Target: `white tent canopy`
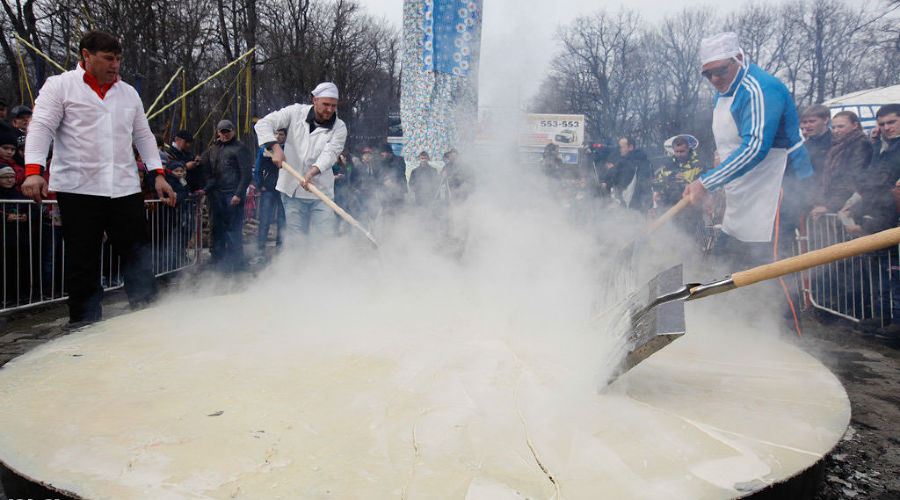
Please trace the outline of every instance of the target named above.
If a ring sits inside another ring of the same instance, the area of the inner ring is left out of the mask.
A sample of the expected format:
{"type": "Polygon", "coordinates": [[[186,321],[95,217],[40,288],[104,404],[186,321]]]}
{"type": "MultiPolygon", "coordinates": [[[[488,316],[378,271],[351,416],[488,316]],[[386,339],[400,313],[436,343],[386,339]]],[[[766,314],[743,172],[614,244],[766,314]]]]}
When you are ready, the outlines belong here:
{"type": "Polygon", "coordinates": [[[863,90],[826,100],[823,104],[831,109],[832,116],[838,112],[846,110],[855,112],[859,117],[863,128],[868,129],[875,127],[875,114],[882,105],[893,103],[900,103],[900,85],[890,86],[863,90]]]}

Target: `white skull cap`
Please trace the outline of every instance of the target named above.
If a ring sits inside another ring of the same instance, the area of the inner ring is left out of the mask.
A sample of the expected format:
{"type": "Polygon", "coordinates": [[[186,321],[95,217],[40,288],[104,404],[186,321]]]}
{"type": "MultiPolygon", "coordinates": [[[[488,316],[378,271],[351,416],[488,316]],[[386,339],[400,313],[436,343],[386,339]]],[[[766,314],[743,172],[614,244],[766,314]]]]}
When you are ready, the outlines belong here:
{"type": "Polygon", "coordinates": [[[334,83],[330,82],[322,82],[312,91],[312,95],[317,98],[324,97],[333,98],[338,99],[338,88],[334,83]]]}
{"type": "Polygon", "coordinates": [[[730,59],[736,56],[742,52],[737,34],[733,32],[722,32],[703,39],[700,44],[700,52],[701,66],[713,61],[730,59]]]}

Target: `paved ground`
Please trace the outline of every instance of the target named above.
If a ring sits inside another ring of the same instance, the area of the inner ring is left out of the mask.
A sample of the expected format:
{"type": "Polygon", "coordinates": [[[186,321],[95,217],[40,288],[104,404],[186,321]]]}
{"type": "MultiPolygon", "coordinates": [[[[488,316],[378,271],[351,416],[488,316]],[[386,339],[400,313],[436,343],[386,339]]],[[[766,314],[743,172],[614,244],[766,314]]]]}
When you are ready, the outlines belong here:
{"type": "MultiPolygon", "coordinates": [[[[852,499],[872,499],[883,500],[900,498],[900,350],[896,344],[892,345],[862,334],[847,322],[830,320],[826,317],[810,314],[804,316],[804,338],[792,340],[818,358],[838,376],[848,392],[853,407],[851,424],[844,438],[826,459],[825,477],[816,494],[816,500],[852,499]]],[[[65,306],[61,304],[27,312],[21,312],[0,320],[0,365],[40,344],[63,334],[66,312],[65,306]]],[[[57,494],[21,481],[0,467],[0,481],[6,490],[0,489],[0,500],[11,498],[62,498],[57,494]]],[[[109,293],[104,300],[104,316],[109,318],[129,311],[123,291],[109,293]]],[[[169,286],[178,286],[176,278],[169,286]]]]}
{"type": "Polygon", "coordinates": [[[847,322],[807,316],[805,323],[805,337],[800,343],[806,350],[817,357],[839,377],[849,395],[852,411],[851,424],[843,439],[826,459],[825,479],[816,496],[816,500],[849,499],[855,498],[884,500],[900,498],[900,349],[897,343],[888,343],[862,334],[847,322]]]}

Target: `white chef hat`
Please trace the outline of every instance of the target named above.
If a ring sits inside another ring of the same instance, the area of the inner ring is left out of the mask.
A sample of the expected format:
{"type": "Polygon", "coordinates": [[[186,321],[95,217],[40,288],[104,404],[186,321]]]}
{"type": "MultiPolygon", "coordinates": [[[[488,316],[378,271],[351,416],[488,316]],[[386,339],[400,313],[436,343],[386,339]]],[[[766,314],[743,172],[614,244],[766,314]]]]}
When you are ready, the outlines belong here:
{"type": "Polygon", "coordinates": [[[324,97],[333,98],[338,99],[338,88],[334,83],[330,82],[322,82],[312,91],[312,95],[317,98],[324,97]]]}
{"type": "Polygon", "coordinates": [[[700,44],[700,52],[701,66],[713,61],[731,59],[743,53],[739,43],[739,39],[737,34],[733,32],[722,32],[703,39],[700,44]]]}

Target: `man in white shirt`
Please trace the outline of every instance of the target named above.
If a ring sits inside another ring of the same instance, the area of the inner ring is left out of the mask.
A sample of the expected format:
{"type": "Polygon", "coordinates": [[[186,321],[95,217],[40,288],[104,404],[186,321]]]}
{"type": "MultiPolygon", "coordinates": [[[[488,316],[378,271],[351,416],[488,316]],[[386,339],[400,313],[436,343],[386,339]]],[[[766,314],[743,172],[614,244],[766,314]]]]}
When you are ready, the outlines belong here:
{"type": "Polygon", "coordinates": [[[325,81],[312,90],[313,105],[294,104],[268,114],[257,122],[255,129],[260,146],[270,147],[272,151],[271,161],[280,168],[283,160],[304,176],[303,182],[298,180],[285,170],[280,170],[276,188],[282,195],[285,212],[288,237],[294,239],[302,235],[308,236],[311,232],[320,238],[334,233],[333,217],[329,208],[307,189],[307,183],[312,182],[327,197],[334,199],[334,177],[332,168],[343,149],[347,134],[347,129],[343,121],[337,118],[338,90],[335,84],[325,81]],[[275,132],[280,129],[288,129],[284,150],[276,141],[275,132]]]}
{"type": "MultiPolygon", "coordinates": [[[[36,101],[25,147],[26,179],[22,186],[22,193],[39,203],[51,190],[56,192],[61,216],[66,255],[65,277],[71,325],[100,321],[102,292],[100,271],[101,243],[105,232],[116,252],[122,257],[126,292],[132,307],[141,307],[149,303],[157,293],[152,268],[144,205],[132,143],[136,146],[149,171],[163,173],[156,142],[145,116],[142,103],[135,89],[118,79],[122,48],[118,40],[110,34],[94,30],[82,37],[79,49],[83,60],[76,69],[47,79],[36,101]],[[48,186],[41,174],[46,168],[51,139],[54,147],[52,170],[48,186]]],[[[155,190],[167,205],[174,206],[175,194],[163,175],[156,175],[155,190]]]]}

